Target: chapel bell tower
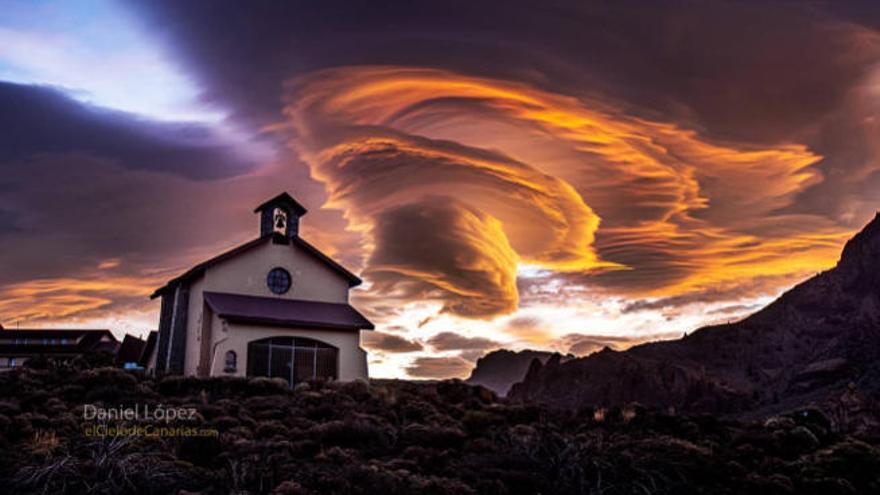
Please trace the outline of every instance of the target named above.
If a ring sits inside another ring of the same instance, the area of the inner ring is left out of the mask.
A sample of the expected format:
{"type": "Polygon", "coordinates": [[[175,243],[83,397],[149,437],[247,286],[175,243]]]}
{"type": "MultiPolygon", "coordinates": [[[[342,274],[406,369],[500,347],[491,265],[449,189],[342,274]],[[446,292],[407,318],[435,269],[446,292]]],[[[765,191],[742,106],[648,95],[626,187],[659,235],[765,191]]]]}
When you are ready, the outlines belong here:
{"type": "Polygon", "coordinates": [[[276,233],[280,234],[288,238],[292,238],[298,236],[299,218],[308,211],[292,197],[286,192],[284,192],[257,207],[253,212],[260,213],[260,233],[261,237],[276,233]]]}

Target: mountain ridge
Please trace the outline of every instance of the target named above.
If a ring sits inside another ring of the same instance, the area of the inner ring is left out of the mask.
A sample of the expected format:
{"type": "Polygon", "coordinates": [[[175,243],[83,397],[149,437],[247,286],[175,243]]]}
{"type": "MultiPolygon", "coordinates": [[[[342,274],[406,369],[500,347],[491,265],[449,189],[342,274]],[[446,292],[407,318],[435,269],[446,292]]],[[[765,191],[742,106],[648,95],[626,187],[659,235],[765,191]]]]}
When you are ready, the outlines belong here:
{"type": "MultiPolygon", "coordinates": [[[[524,378],[532,362],[537,359],[541,364],[545,363],[553,356],[559,354],[549,351],[541,351],[528,349],[519,351],[513,351],[505,349],[499,349],[486,354],[478,360],[469,377],[464,381],[469,384],[484,386],[502,397],[507,394],[511,386],[524,378]]],[[[569,360],[575,356],[568,356],[569,360]]]]}
{"type": "Polygon", "coordinates": [[[820,273],[793,287],[767,306],[738,322],[704,327],[678,340],[647,343],[619,352],[607,349],[595,354],[566,362],[532,366],[523,381],[514,385],[509,394],[514,399],[543,402],[563,407],[611,406],[632,402],[696,413],[728,414],[742,416],[767,415],[783,410],[812,407],[831,413],[843,399],[873,411],[880,396],[880,216],[879,212],[871,222],[847,242],[835,267],[820,273]]]}

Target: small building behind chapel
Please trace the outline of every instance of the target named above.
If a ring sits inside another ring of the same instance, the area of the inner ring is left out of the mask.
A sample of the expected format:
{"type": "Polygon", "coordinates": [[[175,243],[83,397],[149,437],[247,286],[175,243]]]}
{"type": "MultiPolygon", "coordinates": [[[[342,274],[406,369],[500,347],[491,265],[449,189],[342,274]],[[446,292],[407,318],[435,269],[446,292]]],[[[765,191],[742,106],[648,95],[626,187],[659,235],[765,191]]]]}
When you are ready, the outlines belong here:
{"type": "Polygon", "coordinates": [[[48,358],[56,360],[66,360],[91,354],[101,353],[116,354],[120,343],[109,329],[5,329],[0,324],[0,371],[11,369],[22,366],[27,361],[36,358],[48,358]]]}
{"type": "Polygon", "coordinates": [[[299,220],[307,210],[285,192],[255,208],[260,220],[260,237],[192,267],[154,292],[152,298],[161,298],[159,328],[154,345],[148,347],[144,362],[156,373],[204,376],[264,376],[281,378],[292,384],[312,378],[350,380],[368,377],[366,352],[360,347],[360,331],[374,329],[373,324],[349,304],[349,290],[362,282],[359,278],[299,236],[299,220]]]}

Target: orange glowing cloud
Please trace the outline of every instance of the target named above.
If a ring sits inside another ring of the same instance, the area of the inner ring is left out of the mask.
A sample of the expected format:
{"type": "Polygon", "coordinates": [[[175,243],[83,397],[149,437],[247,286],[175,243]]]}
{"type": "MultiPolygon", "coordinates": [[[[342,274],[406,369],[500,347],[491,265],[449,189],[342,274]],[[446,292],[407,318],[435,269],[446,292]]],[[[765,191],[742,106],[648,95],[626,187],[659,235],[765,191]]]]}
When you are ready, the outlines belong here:
{"type": "Polygon", "coordinates": [[[0,313],[9,318],[6,323],[38,324],[48,321],[64,319],[83,314],[99,317],[101,310],[124,301],[138,301],[142,307],[148,299],[151,288],[157,282],[139,277],[113,277],[102,275],[97,277],[37,279],[5,287],[0,293],[0,313]]]}
{"type": "Polygon", "coordinates": [[[365,275],[372,283],[371,291],[383,294],[424,301],[436,301],[442,303],[442,311],[468,317],[483,318],[515,311],[518,306],[516,283],[517,254],[508,243],[500,222],[494,218],[471,208],[450,197],[437,196],[388,209],[378,214],[372,232],[379,242],[370,257],[365,275]]]}
{"type": "MultiPolygon", "coordinates": [[[[485,259],[458,260],[442,272],[412,266],[393,268],[394,260],[384,259],[381,271],[398,274],[397,283],[424,283],[450,296],[496,300],[499,293],[509,294],[503,300],[516,301],[508,291],[516,272],[516,262],[497,264],[496,246],[509,245],[517,262],[556,272],[577,281],[631,296],[666,297],[724,286],[747,285],[754,276],[794,277],[831,264],[849,232],[820,217],[782,213],[805,188],[824,180],[814,165],[822,158],[798,143],[781,143],[773,147],[714,142],[700,137],[695,131],[637,116],[595,96],[557,94],[519,83],[466,76],[442,70],[386,67],[331,68],[289,83],[285,124],[278,129],[292,134],[292,146],[311,167],[312,176],[326,185],[329,195],[327,206],[343,210],[351,228],[367,234],[367,250],[381,252],[389,240],[374,228],[383,212],[433,196],[444,196],[497,221],[491,236],[461,236],[456,240],[485,259]],[[469,285],[469,265],[492,265],[507,271],[504,275],[469,285]]],[[[488,305],[481,316],[509,313],[516,308],[511,304],[488,305]]],[[[393,283],[385,278],[381,288],[392,292],[393,283]]]]}

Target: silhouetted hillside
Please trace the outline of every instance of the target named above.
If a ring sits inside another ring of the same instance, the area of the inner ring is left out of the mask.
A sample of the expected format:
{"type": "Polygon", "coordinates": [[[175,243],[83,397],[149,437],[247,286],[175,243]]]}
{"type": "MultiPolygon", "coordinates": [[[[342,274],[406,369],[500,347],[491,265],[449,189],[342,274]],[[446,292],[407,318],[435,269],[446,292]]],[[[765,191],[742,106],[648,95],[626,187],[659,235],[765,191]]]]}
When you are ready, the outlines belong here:
{"type": "Polygon", "coordinates": [[[880,219],[880,215],[846,244],[837,266],[796,286],[767,307],[737,323],[703,328],[680,340],[646,344],[621,352],[607,350],[590,356],[551,366],[534,367],[523,382],[512,387],[511,397],[569,407],[621,404],[637,401],[646,405],[692,412],[732,413],[755,416],[812,405],[834,416],[840,427],[867,431],[878,428],[876,399],[880,396],[880,219]]]}
{"type": "Polygon", "coordinates": [[[457,382],[417,383],[398,381],[301,384],[291,391],[283,381],[264,378],[170,378],[154,380],[114,368],[60,367],[50,365],[44,369],[20,369],[0,374],[0,492],[20,494],[245,494],[302,495],[327,494],[435,495],[634,494],[793,494],[814,495],[879,493],[880,452],[876,444],[831,432],[827,420],[818,413],[773,418],[765,423],[750,424],[704,416],[676,416],[632,406],[617,409],[568,411],[501,401],[486,389],[457,382]],[[99,421],[83,418],[86,406],[155,408],[160,404],[197,410],[194,419],[170,424],[217,431],[216,437],[148,436],[89,436],[88,428],[98,424],[119,427],[156,423],[118,420],[99,421]]]}

